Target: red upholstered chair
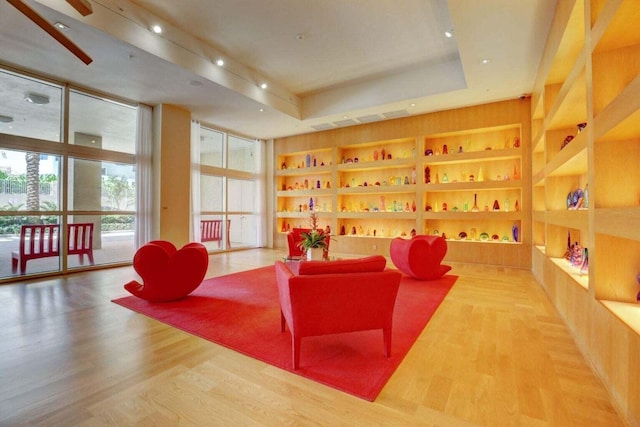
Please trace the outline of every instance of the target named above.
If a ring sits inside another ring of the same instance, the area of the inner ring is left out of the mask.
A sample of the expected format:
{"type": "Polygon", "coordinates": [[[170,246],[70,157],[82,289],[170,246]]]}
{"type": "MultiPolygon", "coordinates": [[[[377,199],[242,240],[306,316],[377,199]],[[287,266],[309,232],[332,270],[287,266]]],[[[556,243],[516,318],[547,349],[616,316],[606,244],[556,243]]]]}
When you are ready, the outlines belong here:
{"type": "Polygon", "coordinates": [[[395,266],[404,273],[416,279],[423,280],[433,280],[438,279],[451,270],[451,266],[440,264],[446,254],[447,250],[447,244],[445,239],[440,236],[426,235],[418,235],[411,239],[396,238],[392,239],[390,247],[390,256],[395,266]]]}
{"type": "Polygon", "coordinates": [[[292,260],[296,259],[300,259],[304,257],[305,253],[303,248],[298,245],[301,240],[301,233],[304,232],[308,233],[311,230],[307,228],[294,228],[287,233],[287,240],[289,253],[287,258],[292,260]]]}
{"type": "Polygon", "coordinates": [[[386,259],[380,255],[351,260],[327,261],[306,261],[299,264],[298,272],[294,273],[284,262],[277,261],[275,266],[281,311],[281,329],[283,333],[287,325],[292,337],[292,361],[293,369],[297,369],[299,365],[301,339],[305,337],[371,330],[383,329],[384,355],[389,358],[391,351],[391,339],[393,311],[402,274],[394,270],[385,269],[386,259]]]}
{"type": "Polygon", "coordinates": [[[184,246],[178,251],[172,243],[165,241],[151,241],[140,248],[134,256],[133,265],[145,284],[141,284],[135,280],[128,283],[124,286],[126,290],[136,296],[151,302],[164,302],[177,300],[185,297],[200,285],[206,273],[208,266],[208,253],[206,247],[199,243],[190,243],[184,246]]]}

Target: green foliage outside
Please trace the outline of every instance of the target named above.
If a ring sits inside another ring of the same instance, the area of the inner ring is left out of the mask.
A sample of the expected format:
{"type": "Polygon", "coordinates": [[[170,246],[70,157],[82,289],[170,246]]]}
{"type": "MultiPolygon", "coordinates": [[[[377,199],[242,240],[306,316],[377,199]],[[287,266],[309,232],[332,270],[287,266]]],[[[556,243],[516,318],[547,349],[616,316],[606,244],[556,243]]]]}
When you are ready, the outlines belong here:
{"type": "MultiPolygon", "coordinates": [[[[13,204],[9,201],[8,205],[0,206],[0,211],[7,212],[16,212],[16,215],[6,216],[0,216],[0,235],[19,235],[22,224],[54,224],[59,223],[59,217],[55,215],[29,216],[20,214],[20,210],[24,210],[24,204],[13,204]]],[[[135,190],[134,185],[129,183],[124,177],[109,176],[103,182],[103,189],[110,204],[117,209],[125,209],[129,206],[120,206],[129,194],[133,194],[135,190]]],[[[133,231],[135,227],[135,217],[131,215],[103,215],[101,223],[101,232],[120,231],[133,231]]],[[[4,171],[0,171],[0,180],[26,182],[26,174],[10,175],[4,171]]],[[[58,210],[56,203],[41,200],[39,211],[54,211],[58,210]]],[[[53,174],[39,174],[39,182],[55,183],[58,177],[53,174]]]]}

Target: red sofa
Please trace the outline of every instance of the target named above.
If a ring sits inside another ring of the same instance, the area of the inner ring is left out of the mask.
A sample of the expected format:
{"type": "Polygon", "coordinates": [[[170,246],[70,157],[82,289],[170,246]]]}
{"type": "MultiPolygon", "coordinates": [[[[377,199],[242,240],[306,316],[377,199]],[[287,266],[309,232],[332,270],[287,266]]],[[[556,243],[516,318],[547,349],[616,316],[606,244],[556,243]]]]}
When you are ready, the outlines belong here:
{"type": "Polygon", "coordinates": [[[451,266],[440,264],[446,254],[447,250],[447,244],[445,239],[441,236],[427,235],[418,235],[410,239],[398,238],[392,239],[390,246],[390,256],[392,261],[397,268],[404,273],[416,279],[423,280],[433,280],[438,279],[451,270],[451,266]]]}
{"type": "Polygon", "coordinates": [[[173,244],[167,241],[151,241],[142,246],[135,254],[133,262],[134,268],[143,280],[144,285],[134,280],[128,283],[123,287],[132,294],[140,298],[153,302],[165,302],[177,300],[185,297],[200,285],[206,273],[208,266],[208,253],[206,247],[199,243],[190,243],[177,250],[173,244]]]}
{"type": "Polygon", "coordinates": [[[383,329],[384,351],[386,357],[390,357],[393,311],[401,277],[400,273],[394,270],[385,269],[386,259],[380,255],[352,260],[324,261],[307,261],[299,262],[297,274],[283,262],[277,260],[275,267],[281,310],[281,329],[283,333],[287,325],[292,337],[292,357],[293,369],[298,369],[299,365],[301,339],[307,337],[379,329],[383,329]]]}

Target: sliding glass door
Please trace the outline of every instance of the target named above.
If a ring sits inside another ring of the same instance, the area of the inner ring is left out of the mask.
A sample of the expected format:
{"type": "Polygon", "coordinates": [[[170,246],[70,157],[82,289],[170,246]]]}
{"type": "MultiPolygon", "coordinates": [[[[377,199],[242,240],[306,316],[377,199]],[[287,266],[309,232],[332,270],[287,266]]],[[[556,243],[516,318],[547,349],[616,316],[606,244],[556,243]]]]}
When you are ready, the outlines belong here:
{"type": "Polygon", "coordinates": [[[262,213],[264,208],[264,186],[262,162],[263,154],[263,143],[231,135],[195,124],[192,128],[192,139],[199,163],[195,167],[199,170],[195,175],[197,182],[194,186],[194,206],[195,240],[201,241],[211,251],[258,247],[262,245],[263,239],[262,235],[266,222],[262,213]]]}
{"type": "Polygon", "coordinates": [[[137,208],[136,151],[138,107],[5,70],[0,70],[0,150],[0,280],[26,275],[60,272],[100,265],[130,262],[134,254],[137,208]]]}

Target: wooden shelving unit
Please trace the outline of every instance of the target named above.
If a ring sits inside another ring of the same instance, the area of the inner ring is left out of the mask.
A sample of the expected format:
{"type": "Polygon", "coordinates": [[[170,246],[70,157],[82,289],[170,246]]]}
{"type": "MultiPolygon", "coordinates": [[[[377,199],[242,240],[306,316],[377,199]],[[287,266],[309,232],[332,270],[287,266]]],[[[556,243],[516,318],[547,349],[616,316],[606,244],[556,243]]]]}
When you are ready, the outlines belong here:
{"type": "Polygon", "coordinates": [[[532,253],[533,271],[570,327],[578,344],[600,375],[631,425],[640,425],[640,363],[630,363],[640,351],[640,306],[636,299],[639,288],[635,278],[640,272],[640,74],[640,33],[636,25],[640,17],[640,8],[635,0],[572,0],[558,3],[532,97],[533,180],[532,185],[534,211],[532,228],[535,247],[532,253]],[[582,274],[563,259],[568,234],[589,251],[588,275],[582,274]],[[578,188],[589,189],[588,208],[579,210],[566,210],[567,193],[578,188]],[[569,144],[560,148],[567,135],[575,136],[569,144]],[[587,123],[587,127],[578,133],[578,123],[587,123]]]}
{"type": "Polygon", "coordinates": [[[310,197],[320,211],[322,227],[330,226],[335,240],[330,247],[339,252],[365,254],[377,253],[387,255],[391,238],[410,235],[413,230],[419,234],[444,234],[448,240],[447,260],[530,267],[531,232],[530,157],[529,100],[516,100],[357,126],[276,140],[274,165],[280,165],[276,178],[274,241],[276,246],[285,245],[283,230],[306,224],[310,197]],[[475,194],[482,205],[481,212],[471,212],[475,194]],[[518,228],[518,242],[513,243],[513,225],[518,228]],[[432,181],[427,184],[425,171],[428,167],[432,181]],[[480,235],[489,236],[491,241],[481,240],[480,235]],[[497,200],[500,210],[492,209],[497,200]],[[460,237],[462,231],[467,234],[466,240],[460,237]],[[325,166],[317,165],[321,157],[325,166]]]}

